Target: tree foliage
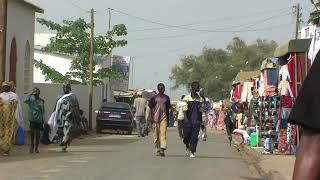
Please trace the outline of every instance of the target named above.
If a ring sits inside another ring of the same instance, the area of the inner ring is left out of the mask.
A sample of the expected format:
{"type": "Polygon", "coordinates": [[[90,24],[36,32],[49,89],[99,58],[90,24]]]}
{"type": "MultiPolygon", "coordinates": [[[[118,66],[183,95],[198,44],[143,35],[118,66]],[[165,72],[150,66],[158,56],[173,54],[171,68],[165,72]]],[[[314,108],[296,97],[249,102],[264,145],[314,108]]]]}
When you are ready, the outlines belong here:
{"type": "Polygon", "coordinates": [[[310,14],[309,18],[308,23],[317,24],[319,24],[320,10],[320,1],[318,0],[310,0],[313,5],[315,6],[315,10],[312,12],[310,14]]]}
{"type": "Polygon", "coordinates": [[[267,57],[271,56],[277,46],[276,42],[267,40],[257,39],[254,43],[249,45],[244,41],[237,37],[235,37],[226,49],[213,49],[205,47],[200,55],[188,55],[181,58],[181,65],[176,65],[172,70],[171,79],[175,81],[175,88],[182,86],[189,87],[188,85],[193,81],[199,81],[204,88],[207,96],[212,98],[215,100],[220,100],[229,96],[231,84],[237,73],[241,70],[245,71],[256,70],[260,67],[263,60],[267,57]]]}
{"type": "MultiPolygon", "coordinates": [[[[54,69],[46,65],[41,61],[35,62],[36,67],[41,69],[47,80],[50,80],[54,83],[59,83],[68,82],[76,84],[82,84],[84,85],[89,84],[90,76],[90,64],[89,59],[90,53],[90,36],[89,32],[92,25],[81,18],[75,21],[64,20],[61,25],[52,21],[41,18],[36,19],[42,25],[47,27],[48,29],[56,32],[56,36],[50,39],[50,42],[43,50],[47,52],[58,53],[73,57],[71,65],[70,71],[65,74],[60,73],[54,69]]],[[[127,35],[126,25],[120,24],[114,26],[112,30],[107,32],[105,35],[100,35],[94,38],[94,54],[106,56],[111,54],[112,50],[118,47],[122,47],[126,45],[127,41],[121,38],[127,35]]],[[[102,84],[104,78],[118,79],[123,77],[120,73],[110,68],[97,68],[97,62],[93,61],[93,71],[94,85],[102,84]]]]}

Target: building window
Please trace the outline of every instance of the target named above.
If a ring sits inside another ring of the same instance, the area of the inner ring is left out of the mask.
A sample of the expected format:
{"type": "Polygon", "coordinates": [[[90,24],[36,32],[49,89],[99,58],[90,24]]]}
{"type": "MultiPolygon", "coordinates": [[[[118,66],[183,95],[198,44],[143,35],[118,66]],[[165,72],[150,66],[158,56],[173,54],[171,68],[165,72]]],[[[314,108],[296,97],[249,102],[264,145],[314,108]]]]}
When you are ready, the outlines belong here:
{"type": "Polygon", "coordinates": [[[30,46],[29,41],[27,41],[25,47],[24,65],[24,93],[26,94],[30,92],[31,80],[31,69],[30,52],[30,46]]]}

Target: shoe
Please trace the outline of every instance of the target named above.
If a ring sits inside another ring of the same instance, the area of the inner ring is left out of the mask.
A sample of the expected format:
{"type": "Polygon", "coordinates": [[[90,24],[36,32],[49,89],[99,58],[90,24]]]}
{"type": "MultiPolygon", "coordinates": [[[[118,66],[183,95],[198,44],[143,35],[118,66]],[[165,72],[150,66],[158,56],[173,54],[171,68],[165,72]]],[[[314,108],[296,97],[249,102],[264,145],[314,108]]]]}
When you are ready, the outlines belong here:
{"type": "Polygon", "coordinates": [[[156,156],[161,156],[161,155],[160,151],[157,151],[156,154],[156,156]]]}
{"type": "Polygon", "coordinates": [[[185,154],[187,157],[190,156],[190,150],[188,149],[187,148],[185,154]]]}
{"type": "Polygon", "coordinates": [[[196,157],[194,153],[191,153],[190,156],[191,158],[195,158],[196,157]]]}
{"type": "Polygon", "coordinates": [[[35,154],[36,152],[38,155],[39,151],[37,147],[35,150],[35,154]]]}
{"type": "Polygon", "coordinates": [[[165,151],[162,147],[160,150],[160,155],[161,157],[165,157],[165,152],[163,151],[165,151]]]}
{"type": "Polygon", "coordinates": [[[63,147],[61,152],[67,152],[67,147],[63,147]]]}
{"type": "Polygon", "coordinates": [[[30,155],[31,154],[34,153],[34,147],[32,145],[29,150],[30,155]]]}
{"type": "Polygon", "coordinates": [[[10,152],[8,151],[5,152],[1,155],[5,156],[9,156],[10,154],[10,152]]]}

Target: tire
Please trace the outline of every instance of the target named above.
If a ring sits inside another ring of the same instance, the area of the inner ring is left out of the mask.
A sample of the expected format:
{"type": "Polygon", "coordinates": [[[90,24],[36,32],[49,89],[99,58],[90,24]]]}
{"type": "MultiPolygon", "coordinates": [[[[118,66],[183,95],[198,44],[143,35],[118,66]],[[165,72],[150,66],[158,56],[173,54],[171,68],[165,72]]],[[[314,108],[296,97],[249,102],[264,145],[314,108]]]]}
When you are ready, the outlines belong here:
{"type": "Polygon", "coordinates": [[[127,131],[127,135],[132,135],[132,131],[134,131],[132,129],[127,131]]]}

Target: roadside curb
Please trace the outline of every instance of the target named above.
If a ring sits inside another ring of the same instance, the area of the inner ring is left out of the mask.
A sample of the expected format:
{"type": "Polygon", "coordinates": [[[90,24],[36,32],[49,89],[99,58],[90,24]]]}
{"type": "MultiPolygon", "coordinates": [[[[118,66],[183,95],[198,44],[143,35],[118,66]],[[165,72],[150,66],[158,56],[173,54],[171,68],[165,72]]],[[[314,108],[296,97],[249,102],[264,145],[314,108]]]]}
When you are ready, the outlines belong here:
{"type": "MultiPolygon", "coordinates": [[[[261,176],[263,180],[285,180],[285,179],[282,174],[278,171],[274,170],[267,170],[263,168],[260,164],[263,160],[267,159],[267,158],[269,155],[263,155],[262,153],[257,150],[245,145],[242,145],[239,147],[241,156],[245,159],[248,164],[249,165],[254,167],[258,172],[261,176]]],[[[271,155],[269,156],[278,156],[276,155],[271,155]]]]}

